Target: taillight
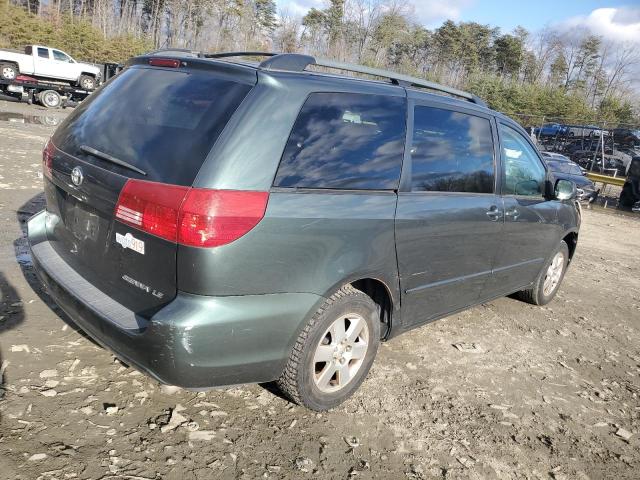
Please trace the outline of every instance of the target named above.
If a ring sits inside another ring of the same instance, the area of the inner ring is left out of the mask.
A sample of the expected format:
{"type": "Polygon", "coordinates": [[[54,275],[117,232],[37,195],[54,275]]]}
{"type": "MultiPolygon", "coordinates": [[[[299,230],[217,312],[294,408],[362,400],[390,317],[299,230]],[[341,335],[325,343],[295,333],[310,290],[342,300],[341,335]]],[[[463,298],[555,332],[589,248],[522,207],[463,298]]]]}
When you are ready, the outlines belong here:
{"type": "Polygon", "coordinates": [[[241,237],[257,225],[264,216],[268,199],[268,192],[199,189],[131,179],[124,186],[116,206],[115,215],[119,221],[138,229],[176,243],[199,247],[213,247],[228,244],[241,237]]]}
{"type": "Polygon", "coordinates": [[[268,199],[268,192],[221,190],[190,189],[181,208],[178,242],[185,245],[201,247],[213,247],[228,244],[243,236],[257,225],[264,216],[268,199]]]}
{"type": "Polygon", "coordinates": [[[52,179],[52,166],[53,156],[55,149],[53,142],[49,139],[43,150],[42,154],[43,168],[43,175],[49,179],[52,179]]]}

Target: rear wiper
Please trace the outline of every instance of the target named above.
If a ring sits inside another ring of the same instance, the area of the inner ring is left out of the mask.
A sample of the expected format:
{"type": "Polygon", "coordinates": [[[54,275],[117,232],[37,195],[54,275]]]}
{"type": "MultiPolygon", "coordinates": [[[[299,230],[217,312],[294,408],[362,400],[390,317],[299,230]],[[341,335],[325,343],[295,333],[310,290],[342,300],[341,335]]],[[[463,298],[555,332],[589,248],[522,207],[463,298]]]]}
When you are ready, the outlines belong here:
{"type": "Polygon", "coordinates": [[[93,148],[86,145],[82,145],[78,148],[85,153],[120,166],[136,172],[146,176],[147,174],[146,172],[138,168],[137,167],[117,158],[93,148]]]}

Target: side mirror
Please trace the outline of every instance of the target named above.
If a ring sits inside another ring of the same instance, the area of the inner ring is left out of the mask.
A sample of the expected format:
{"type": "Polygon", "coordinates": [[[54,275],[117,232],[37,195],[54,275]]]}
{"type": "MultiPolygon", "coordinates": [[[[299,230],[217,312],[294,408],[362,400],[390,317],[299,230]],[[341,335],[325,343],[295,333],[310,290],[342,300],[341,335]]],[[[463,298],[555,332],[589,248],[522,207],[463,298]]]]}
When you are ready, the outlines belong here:
{"type": "Polygon", "coordinates": [[[571,181],[563,179],[558,179],[555,184],[555,193],[554,197],[558,200],[570,200],[576,198],[577,194],[577,189],[575,183],[571,181]]]}

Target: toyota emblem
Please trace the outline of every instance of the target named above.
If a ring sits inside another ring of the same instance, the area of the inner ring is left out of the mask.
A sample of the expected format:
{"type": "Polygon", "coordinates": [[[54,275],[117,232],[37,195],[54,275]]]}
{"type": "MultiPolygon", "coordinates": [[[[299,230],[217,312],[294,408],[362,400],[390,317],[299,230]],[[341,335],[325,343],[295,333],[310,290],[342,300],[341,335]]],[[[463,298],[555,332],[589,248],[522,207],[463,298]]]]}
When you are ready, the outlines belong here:
{"type": "Polygon", "coordinates": [[[82,170],[80,167],[74,167],[71,172],[71,180],[74,185],[79,186],[83,183],[84,177],[82,170]]]}

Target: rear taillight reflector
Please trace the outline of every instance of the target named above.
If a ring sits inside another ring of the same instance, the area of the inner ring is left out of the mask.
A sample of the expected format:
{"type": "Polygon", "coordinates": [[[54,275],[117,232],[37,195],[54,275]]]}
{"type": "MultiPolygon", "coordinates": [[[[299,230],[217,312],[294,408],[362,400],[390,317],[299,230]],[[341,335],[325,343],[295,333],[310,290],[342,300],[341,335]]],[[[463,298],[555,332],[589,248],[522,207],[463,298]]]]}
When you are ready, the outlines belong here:
{"type": "Polygon", "coordinates": [[[43,161],[43,175],[47,178],[52,180],[52,170],[53,156],[55,149],[53,142],[49,139],[46,144],[44,148],[42,153],[43,161]]]}
{"type": "Polygon", "coordinates": [[[136,180],[128,180],[120,194],[115,213],[115,217],[124,223],[149,233],[173,242],[177,242],[177,224],[179,216],[179,209],[189,188],[153,182],[136,180]]]}
{"type": "Polygon", "coordinates": [[[180,61],[175,59],[157,58],[153,58],[149,60],[149,65],[154,66],[163,67],[176,68],[180,67],[180,61]]]}
{"type": "Polygon", "coordinates": [[[199,189],[130,179],[124,186],[115,209],[115,216],[119,221],[135,228],[179,244],[198,247],[214,247],[230,243],[239,238],[256,226],[264,216],[268,199],[268,192],[199,189]]]}

